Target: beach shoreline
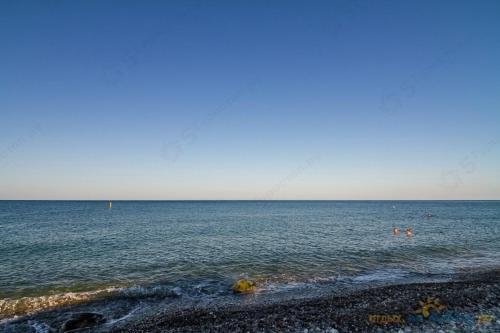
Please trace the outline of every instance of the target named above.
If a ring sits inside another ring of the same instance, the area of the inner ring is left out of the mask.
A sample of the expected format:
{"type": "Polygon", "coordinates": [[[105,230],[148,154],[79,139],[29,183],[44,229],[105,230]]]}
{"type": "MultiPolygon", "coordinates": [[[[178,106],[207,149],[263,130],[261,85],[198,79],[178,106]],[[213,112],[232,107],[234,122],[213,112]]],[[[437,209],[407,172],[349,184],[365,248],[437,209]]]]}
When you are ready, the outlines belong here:
{"type": "Polygon", "coordinates": [[[138,299],[103,299],[51,309],[19,317],[7,323],[0,324],[0,332],[11,333],[23,332],[44,333],[60,332],[69,319],[76,314],[94,312],[96,322],[72,332],[169,332],[173,333],[184,332],[322,332],[394,332],[398,333],[419,332],[500,332],[500,268],[457,274],[450,281],[407,283],[399,283],[382,286],[368,284],[352,289],[338,289],[334,292],[326,292],[320,296],[304,297],[300,296],[282,299],[272,297],[250,302],[254,294],[234,295],[240,302],[233,303],[221,301],[195,304],[188,306],[165,306],[159,303],[153,308],[142,307],[149,301],[154,302],[161,301],[161,297],[138,299]],[[113,315],[97,310],[103,309],[103,304],[120,310],[113,315]]]}
{"type": "Polygon", "coordinates": [[[460,281],[396,285],[366,289],[340,295],[330,295],[314,299],[306,299],[287,301],[282,303],[224,307],[210,307],[199,309],[186,309],[175,312],[157,314],[143,318],[136,322],[123,323],[114,328],[111,332],[272,332],[439,332],[500,332],[500,269],[462,277],[460,281]]]}

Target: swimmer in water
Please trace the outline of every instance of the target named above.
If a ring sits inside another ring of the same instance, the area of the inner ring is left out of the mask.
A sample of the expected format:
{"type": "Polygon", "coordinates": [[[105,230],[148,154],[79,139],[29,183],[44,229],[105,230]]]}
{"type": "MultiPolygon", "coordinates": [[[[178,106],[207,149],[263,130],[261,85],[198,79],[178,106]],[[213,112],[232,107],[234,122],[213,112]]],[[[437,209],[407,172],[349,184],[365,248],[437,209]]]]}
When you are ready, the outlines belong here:
{"type": "Polygon", "coordinates": [[[400,229],[396,227],[394,227],[393,230],[393,235],[396,236],[400,234],[400,229]]]}
{"type": "Polygon", "coordinates": [[[406,236],[408,237],[412,237],[413,235],[413,229],[411,228],[407,228],[405,232],[406,236]]]}

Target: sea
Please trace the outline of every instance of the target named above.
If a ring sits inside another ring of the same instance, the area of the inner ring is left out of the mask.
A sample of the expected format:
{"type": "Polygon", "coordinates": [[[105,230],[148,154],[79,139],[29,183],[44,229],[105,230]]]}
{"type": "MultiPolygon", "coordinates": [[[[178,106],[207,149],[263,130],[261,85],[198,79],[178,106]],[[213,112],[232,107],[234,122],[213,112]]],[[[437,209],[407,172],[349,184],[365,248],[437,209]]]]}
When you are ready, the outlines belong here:
{"type": "Polygon", "coordinates": [[[248,302],[272,302],[277,300],[310,297],[344,291],[350,288],[371,287],[380,285],[453,280],[456,276],[500,267],[500,201],[113,201],[110,209],[108,201],[0,201],[0,331],[15,328],[15,322],[27,317],[34,332],[49,332],[43,316],[76,306],[80,309],[102,313],[107,316],[111,325],[134,315],[162,309],[248,302]],[[256,282],[257,290],[249,295],[235,295],[230,287],[241,277],[256,282]]]}

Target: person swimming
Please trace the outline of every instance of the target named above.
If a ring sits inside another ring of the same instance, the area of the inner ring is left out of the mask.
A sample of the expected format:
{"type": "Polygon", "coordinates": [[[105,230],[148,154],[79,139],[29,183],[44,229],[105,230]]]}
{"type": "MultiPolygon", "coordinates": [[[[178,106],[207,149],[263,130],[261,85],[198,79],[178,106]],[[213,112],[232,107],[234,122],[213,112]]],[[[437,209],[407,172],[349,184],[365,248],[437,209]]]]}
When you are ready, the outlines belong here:
{"type": "Polygon", "coordinates": [[[393,230],[393,235],[396,236],[400,234],[400,229],[396,227],[394,227],[393,230]]]}
{"type": "Polygon", "coordinates": [[[407,228],[405,231],[406,236],[408,237],[412,237],[413,235],[413,229],[411,228],[407,228]]]}

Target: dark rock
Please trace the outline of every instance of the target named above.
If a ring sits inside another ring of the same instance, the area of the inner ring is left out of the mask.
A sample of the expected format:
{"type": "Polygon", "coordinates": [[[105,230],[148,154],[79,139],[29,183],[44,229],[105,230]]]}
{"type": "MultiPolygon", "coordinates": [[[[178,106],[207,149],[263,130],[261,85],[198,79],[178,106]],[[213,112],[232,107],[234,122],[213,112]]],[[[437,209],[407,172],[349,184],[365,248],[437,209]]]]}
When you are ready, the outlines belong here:
{"type": "Polygon", "coordinates": [[[106,321],[102,314],[94,313],[75,313],[61,326],[60,332],[67,332],[79,329],[92,327],[100,324],[106,321]]]}

